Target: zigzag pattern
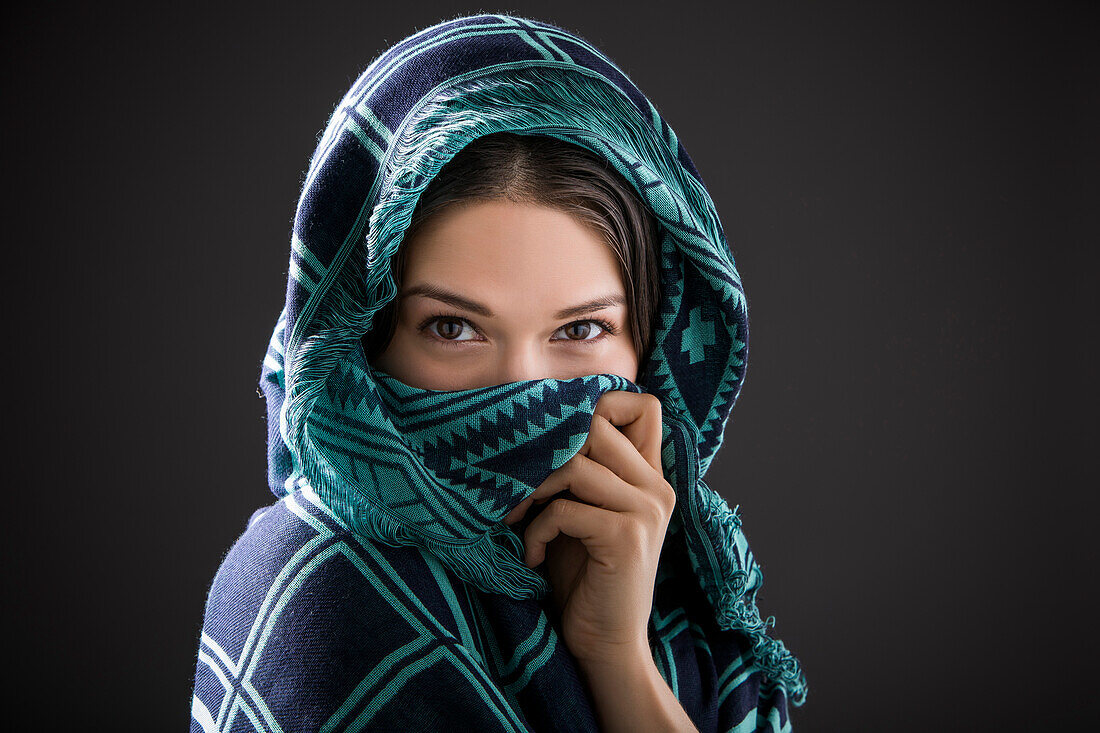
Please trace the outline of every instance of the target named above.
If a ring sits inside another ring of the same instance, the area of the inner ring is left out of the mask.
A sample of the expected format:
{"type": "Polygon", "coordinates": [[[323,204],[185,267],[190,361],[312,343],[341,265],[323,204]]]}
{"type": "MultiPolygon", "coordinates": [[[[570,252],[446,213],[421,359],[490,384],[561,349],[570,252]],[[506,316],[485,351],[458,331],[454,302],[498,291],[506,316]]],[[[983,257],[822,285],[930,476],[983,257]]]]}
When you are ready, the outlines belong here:
{"type": "Polygon", "coordinates": [[[324,398],[315,405],[313,425],[315,440],[323,444],[328,458],[374,498],[425,530],[440,534],[455,530],[466,536],[505,514],[577,452],[586,439],[596,402],[603,393],[616,388],[640,393],[642,388],[614,374],[589,375],[570,380],[533,380],[496,388],[485,388],[445,393],[414,389],[365,365],[359,351],[354,359],[342,360],[326,384],[324,398]],[[458,525],[447,520],[444,503],[427,513],[418,498],[445,497],[468,522],[458,525]]]}

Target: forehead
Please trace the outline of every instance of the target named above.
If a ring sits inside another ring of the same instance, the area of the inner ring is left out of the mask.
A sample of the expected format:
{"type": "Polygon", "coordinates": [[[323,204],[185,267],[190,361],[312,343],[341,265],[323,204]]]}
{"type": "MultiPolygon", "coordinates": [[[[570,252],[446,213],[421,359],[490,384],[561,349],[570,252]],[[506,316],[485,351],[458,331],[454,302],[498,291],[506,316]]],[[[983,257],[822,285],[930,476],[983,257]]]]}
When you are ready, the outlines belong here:
{"type": "Polygon", "coordinates": [[[520,300],[535,298],[555,304],[569,304],[578,298],[625,291],[620,265],[616,254],[598,233],[569,214],[554,208],[503,201],[479,202],[444,210],[425,223],[412,239],[401,245],[407,247],[403,280],[405,286],[431,282],[458,291],[490,306],[499,303],[513,306],[520,300]]]}

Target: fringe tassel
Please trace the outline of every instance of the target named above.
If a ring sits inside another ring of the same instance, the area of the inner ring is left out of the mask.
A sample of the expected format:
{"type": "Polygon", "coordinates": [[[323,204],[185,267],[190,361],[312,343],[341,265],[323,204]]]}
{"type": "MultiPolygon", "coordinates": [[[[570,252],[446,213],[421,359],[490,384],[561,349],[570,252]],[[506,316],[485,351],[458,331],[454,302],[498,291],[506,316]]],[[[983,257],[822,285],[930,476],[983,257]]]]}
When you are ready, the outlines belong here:
{"type": "Polygon", "coordinates": [[[433,538],[396,519],[341,480],[331,466],[322,458],[320,463],[311,464],[311,469],[321,468],[320,475],[308,475],[307,479],[315,492],[347,525],[354,534],[392,546],[417,546],[431,553],[464,580],[489,593],[503,594],[516,599],[540,599],[551,591],[550,583],[541,575],[523,563],[525,549],[522,539],[506,525],[498,524],[472,542],[461,543],[433,538]]]}
{"type": "Polygon", "coordinates": [[[809,690],[799,662],[781,641],[768,636],[768,628],[775,625],[774,615],[762,620],[755,601],[756,594],[763,582],[763,571],[753,559],[747,572],[743,567],[737,552],[737,538],[744,539],[740,517],[719,494],[699,480],[696,484],[696,496],[701,510],[699,519],[706,535],[701,540],[710,543],[720,567],[709,573],[701,564],[697,553],[688,541],[689,555],[706,594],[716,612],[718,623],[721,628],[740,631],[748,637],[753,647],[754,664],[762,670],[765,677],[783,685],[794,706],[802,706],[809,690]]]}
{"type": "Polygon", "coordinates": [[[521,539],[506,526],[494,526],[489,533],[468,544],[464,545],[430,539],[383,514],[370,504],[365,504],[351,517],[350,528],[358,534],[394,546],[417,545],[432,554],[464,580],[489,593],[502,594],[516,599],[541,598],[551,591],[548,581],[525,565],[522,560],[524,547],[521,539]]]}

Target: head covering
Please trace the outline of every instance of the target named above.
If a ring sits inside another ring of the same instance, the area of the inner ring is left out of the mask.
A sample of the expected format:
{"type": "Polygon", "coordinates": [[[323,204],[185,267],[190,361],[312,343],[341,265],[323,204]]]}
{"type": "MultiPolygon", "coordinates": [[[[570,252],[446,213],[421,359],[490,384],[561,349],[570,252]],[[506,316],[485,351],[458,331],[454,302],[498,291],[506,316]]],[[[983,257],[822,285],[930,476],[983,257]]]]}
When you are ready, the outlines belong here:
{"type": "Polygon", "coordinates": [[[598,397],[609,390],[648,392],[660,398],[664,419],[663,465],[678,500],[665,543],[680,542],[720,628],[740,631],[750,639],[756,666],[784,686],[796,705],[805,697],[805,681],[798,663],[780,642],[769,637],[754,600],[763,577],[742,533],[739,515],[702,480],[723,438],[723,429],[744,383],[748,340],[747,310],[742,284],[713,202],[681,141],[654,106],[616,65],[581,37],[545,22],[504,15],[479,15],[448,20],[414,34],[383,53],[358,77],[332,114],[309,164],[293,225],[286,300],[264,358],[260,383],[267,401],[269,486],[279,498],[306,484],[356,534],[388,545],[420,547],[482,592],[541,599],[549,590],[544,570],[523,565],[523,542],[503,518],[583,446],[598,397]],[[661,289],[652,353],[635,382],[610,373],[561,380],[548,378],[459,391],[436,391],[411,387],[367,364],[361,341],[375,314],[398,294],[390,268],[420,194],[455,153],[481,136],[503,131],[555,137],[597,153],[631,184],[659,221],[661,289]]]}

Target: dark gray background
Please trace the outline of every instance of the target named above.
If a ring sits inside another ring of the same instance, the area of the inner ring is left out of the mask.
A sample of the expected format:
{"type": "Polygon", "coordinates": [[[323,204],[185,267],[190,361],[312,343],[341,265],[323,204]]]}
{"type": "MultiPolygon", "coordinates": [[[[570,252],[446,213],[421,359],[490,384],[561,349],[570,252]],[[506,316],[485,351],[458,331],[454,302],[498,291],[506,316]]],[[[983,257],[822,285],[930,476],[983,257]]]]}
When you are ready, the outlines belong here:
{"type": "Polygon", "coordinates": [[[721,7],[677,0],[666,7],[563,2],[483,6],[426,2],[229,6],[38,7],[3,11],[7,340],[3,405],[13,437],[5,530],[9,710],[36,715],[35,729],[176,730],[186,728],[205,594],[219,563],[255,508],[274,501],[265,484],[264,403],[256,395],[261,359],[284,296],[291,222],[307,160],[332,108],[357,74],[384,48],[438,20],[481,10],[525,15],[573,29],[602,49],[653,99],[691,153],[718,207],[748,292],[752,348],[746,384],[708,479],[740,511],[766,577],[759,605],[803,663],[811,686],[807,706],[791,710],[796,731],[1050,729],[1089,717],[1097,645],[1090,591],[1095,585],[1095,426],[1097,68],[1086,51],[1097,35],[1087,4],[734,2],[721,7]]]}

